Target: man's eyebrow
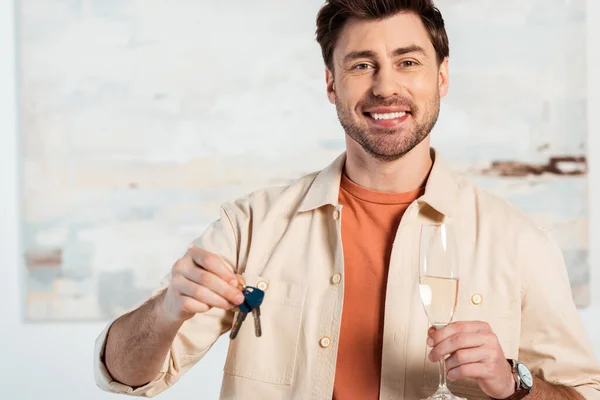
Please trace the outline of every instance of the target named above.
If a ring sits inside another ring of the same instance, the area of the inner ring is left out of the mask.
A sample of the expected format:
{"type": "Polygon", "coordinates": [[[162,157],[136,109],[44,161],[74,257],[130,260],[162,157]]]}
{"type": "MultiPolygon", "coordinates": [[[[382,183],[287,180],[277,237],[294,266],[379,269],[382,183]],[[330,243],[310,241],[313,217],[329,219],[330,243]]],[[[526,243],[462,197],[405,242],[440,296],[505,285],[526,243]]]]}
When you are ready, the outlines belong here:
{"type": "MultiPolygon", "coordinates": [[[[354,51],[347,54],[344,58],[343,62],[345,63],[350,62],[357,59],[364,58],[368,58],[372,59],[376,58],[376,53],[372,51],[368,50],[362,50],[360,51],[354,51]]],[[[419,53],[426,54],[424,49],[417,45],[412,45],[404,47],[397,48],[391,53],[394,57],[411,53],[419,53]]]]}
{"type": "Polygon", "coordinates": [[[357,59],[364,58],[376,58],[376,56],[375,52],[368,50],[364,50],[360,51],[354,51],[347,54],[344,58],[344,63],[346,63],[357,59]]]}
{"type": "Polygon", "coordinates": [[[412,53],[420,53],[424,55],[426,54],[425,50],[421,47],[417,45],[410,45],[410,46],[398,48],[393,51],[392,54],[394,56],[398,56],[407,54],[412,53]]]}

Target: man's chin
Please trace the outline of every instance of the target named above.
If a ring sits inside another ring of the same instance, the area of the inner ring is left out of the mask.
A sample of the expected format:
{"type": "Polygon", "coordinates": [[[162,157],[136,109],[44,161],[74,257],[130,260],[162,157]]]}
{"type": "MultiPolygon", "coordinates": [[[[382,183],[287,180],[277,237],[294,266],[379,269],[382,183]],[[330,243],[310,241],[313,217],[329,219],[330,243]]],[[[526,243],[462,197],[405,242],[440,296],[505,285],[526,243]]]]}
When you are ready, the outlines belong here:
{"type": "Polygon", "coordinates": [[[371,137],[376,138],[383,136],[389,136],[391,135],[400,136],[409,130],[402,128],[379,128],[375,129],[371,128],[367,130],[367,134],[371,137]]]}
{"type": "Polygon", "coordinates": [[[363,149],[365,151],[376,159],[387,161],[393,161],[401,158],[420,144],[428,135],[421,137],[413,136],[407,137],[400,135],[390,135],[386,136],[381,134],[377,135],[370,135],[367,137],[363,137],[358,143],[363,149]]]}
{"type": "Polygon", "coordinates": [[[367,124],[366,129],[362,130],[370,136],[376,138],[383,136],[392,135],[399,137],[402,137],[407,135],[411,135],[414,130],[413,122],[409,120],[403,123],[388,126],[382,125],[367,124]]]}
{"type": "Polygon", "coordinates": [[[409,149],[402,148],[398,149],[389,149],[379,148],[375,146],[369,146],[367,145],[362,147],[369,155],[378,160],[383,161],[394,161],[401,158],[411,150],[409,149]]]}

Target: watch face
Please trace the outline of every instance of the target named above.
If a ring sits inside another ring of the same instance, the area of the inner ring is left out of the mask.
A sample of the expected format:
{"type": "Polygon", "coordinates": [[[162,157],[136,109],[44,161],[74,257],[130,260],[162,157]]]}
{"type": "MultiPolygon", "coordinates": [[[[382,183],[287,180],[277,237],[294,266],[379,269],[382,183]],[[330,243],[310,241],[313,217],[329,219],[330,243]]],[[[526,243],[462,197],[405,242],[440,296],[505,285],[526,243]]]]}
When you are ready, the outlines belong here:
{"type": "Polygon", "coordinates": [[[532,375],[526,366],[522,364],[518,364],[517,368],[519,376],[520,376],[521,380],[526,387],[531,388],[533,387],[533,379],[532,375]]]}

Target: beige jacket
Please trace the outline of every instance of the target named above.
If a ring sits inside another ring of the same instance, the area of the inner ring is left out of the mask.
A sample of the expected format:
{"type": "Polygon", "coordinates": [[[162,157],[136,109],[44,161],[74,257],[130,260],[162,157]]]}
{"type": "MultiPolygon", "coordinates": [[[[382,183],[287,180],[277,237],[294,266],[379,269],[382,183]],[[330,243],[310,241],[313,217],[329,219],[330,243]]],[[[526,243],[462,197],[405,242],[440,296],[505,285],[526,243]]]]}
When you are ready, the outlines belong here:
{"type": "MultiPolygon", "coordinates": [[[[507,358],[516,358],[547,380],[573,386],[587,399],[600,399],[600,368],[573,302],[563,257],[555,241],[515,208],[448,170],[436,152],[436,159],[423,196],[410,205],[397,231],[390,262],[386,302],[381,387],[381,399],[420,399],[433,393],[437,385],[437,365],[427,361],[426,333],[429,325],[418,294],[418,249],[419,227],[422,222],[448,220],[452,222],[458,235],[460,290],[455,320],[486,320],[498,336],[507,358]]],[[[344,286],[344,264],[341,234],[343,211],[338,202],[339,183],[345,158],[343,154],[324,170],[301,178],[285,187],[263,189],[223,206],[221,216],[195,241],[195,245],[219,254],[233,270],[244,275],[248,283],[266,290],[261,317],[264,336],[255,338],[252,320],[248,319],[235,340],[231,341],[224,369],[221,399],[332,399],[344,286]]],[[[152,397],[173,385],[179,377],[201,359],[219,337],[230,329],[234,314],[214,309],[205,314],[198,314],[183,325],[174,342],[160,374],[150,383],[134,390],[113,380],[102,361],[108,325],[97,339],[95,349],[95,374],[97,384],[104,390],[138,396],[152,397]]],[[[449,385],[454,392],[470,399],[487,398],[473,381],[459,381],[449,385]]]]}

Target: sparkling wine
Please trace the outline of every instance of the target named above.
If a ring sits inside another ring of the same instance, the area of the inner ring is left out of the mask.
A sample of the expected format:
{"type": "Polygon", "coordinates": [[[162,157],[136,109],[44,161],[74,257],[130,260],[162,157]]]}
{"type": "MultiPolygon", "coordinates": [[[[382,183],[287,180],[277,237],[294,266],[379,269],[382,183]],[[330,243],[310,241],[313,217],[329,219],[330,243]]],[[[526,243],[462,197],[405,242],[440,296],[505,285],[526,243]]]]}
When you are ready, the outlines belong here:
{"type": "Polygon", "coordinates": [[[425,311],[431,324],[436,327],[445,326],[451,322],[454,314],[457,301],[458,287],[459,283],[458,279],[436,277],[430,276],[422,276],[420,279],[419,291],[424,305],[425,311]]]}

